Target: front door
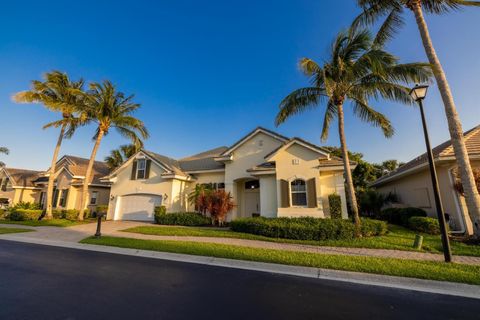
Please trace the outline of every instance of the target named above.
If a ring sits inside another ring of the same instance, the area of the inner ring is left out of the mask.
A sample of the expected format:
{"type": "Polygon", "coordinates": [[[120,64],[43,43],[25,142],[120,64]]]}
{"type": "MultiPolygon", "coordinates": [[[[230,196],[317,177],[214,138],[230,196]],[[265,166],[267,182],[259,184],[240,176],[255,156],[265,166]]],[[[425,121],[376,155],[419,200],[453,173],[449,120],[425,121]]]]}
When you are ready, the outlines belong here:
{"type": "Polygon", "coordinates": [[[245,216],[249,217],[257,215],[261,214],[260,213],[260,194],[257,190],[252,192],[245,192],[245,213],[244,211],[245,216]]]}

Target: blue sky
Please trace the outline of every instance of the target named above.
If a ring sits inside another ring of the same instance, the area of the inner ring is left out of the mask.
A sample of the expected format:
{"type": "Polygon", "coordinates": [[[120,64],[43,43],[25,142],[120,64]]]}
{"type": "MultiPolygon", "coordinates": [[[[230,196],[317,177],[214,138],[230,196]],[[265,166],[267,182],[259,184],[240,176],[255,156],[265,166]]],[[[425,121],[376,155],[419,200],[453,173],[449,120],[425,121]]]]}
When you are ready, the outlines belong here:
{"type": "MultiPolygon", "coordinates": [[[[276,129],[273,123],[281,99],[291,91],[306,84],[306,78],[298,71],[297,63],[300,58],[307,57],[322,61],[335,34],[349,24],[358,11],[353,0],[291,1],[84,1],[72,3],[65,1],[11,1],[3,4],[0,16],[0,116],[2,122],[0,145],[10,147],[11,154],[0,158],[10,166],[37,169],[47,169],[58,133],[55,129],[42,130],[42,125],[59,117],[38,105],[16,105],[9,99],[14,92],[27,89],[32,79],[39,79],[44,72],[56,69],[64,71],[74,78],[82,77],[88,81],[112,80],[125,93],[134,95],[142,107],[137,116],[145,122],[152,136],[145,144],[148,149],[173,157],[180,157],[218,146],[231,144],[256,126],[263,126],[288,136],[298,136],[321,145],[338,145],[338,136],[333,126],[327,143],[320,143],[321,109],[294,118],[276,129]]],[[[450,82],[465,130],[479,124],[480,68],[478,31],[480,10],[475,8],[439,17],[427,16],[432,37],[450,82]]],[[[424,146],[418,109],[381,101],[373,104],[393,121],[397,134],[391,139],[385,139],[379,130],[360,122],[349,114],[346,118],[347,144],[352,151],[362,152],[370,162],[394,158],[405,161],[424,151],[424,146]]],[[[426,60],[411,13],[407,13],[407,25],[388,48],[405,62],[426,60]]],[[[433,143],[437,144],[448,138],[448,131],[442,104],[436,87],[432,87],[426,100],[427,114],[433,143]]],[[[64,142],[61,153],[88,157],[92,147],[93,126],[80,129],[73,139],[64,142]]],[[[126,141],[113,132],[102,143],[98,160],[126,141]]]]}

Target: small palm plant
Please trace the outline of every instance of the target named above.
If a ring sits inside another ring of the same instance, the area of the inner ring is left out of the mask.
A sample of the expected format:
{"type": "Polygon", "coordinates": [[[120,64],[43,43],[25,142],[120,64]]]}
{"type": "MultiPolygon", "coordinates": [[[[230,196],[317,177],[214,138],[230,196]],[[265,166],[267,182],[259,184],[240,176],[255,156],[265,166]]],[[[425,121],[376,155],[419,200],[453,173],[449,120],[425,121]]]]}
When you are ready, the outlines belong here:
{"type": "Polygon", "coordinates": [[[356,0],[364,11],[353,23],[357,25],[369,25],[377,22],[379,18],[387,17],[380,29],[378,40],[385,41],[393,37],[404,24],[403,14],[405,8],[409,9],[414,15],[426,54],[431,65],[443,102],[452,143],[462,183],[469,214],[473,223],[475,236],[480,237],[480,196],[475,184],[475,179],[466,146],[461,123],[447,78],[437,54],[430,36],[424,13],[439,15],[468,6],[480,6],[480,1],[456,0],[356,0]]]}
{"type": "Polygon", "coordinates": [[[95,141],[86,171],[85,179],[83,185],[80,204],[81,204],[79,219],[83,221],[83,213],[88,204],[88,187],[91,182],[93,167],[98,149],[104,136],[108,135],[111,129],[115,128],[118,133],[131,141],[136,148],[141,148],[143,145],[142,139],[147,139],[149,135],[147,130],[143,122],[132,115],[141,105],[133,102],[134,95],[127,96],[123,93],[117,91],[115,86],[109,81],[105,81],[101,84],[97,83],[90,84],[90,88],[85,95],[85,104],[89,120],[98,124],[93,140],[95,141]]]}
{"type": "Polygon", "coordinates": [[[337,118],[345,174],[347,197],[354,219],[358,235],[360,224],[358,208],[352,176],[345,134],[344,109],[348,100],[353,113],[361,120],[381,129],[385,137],[392,137],[394,130],[389,120],[370,105],[370,100],[384,99],[405,104],[413,104],[405,83],[412,82],[427,81],[432,74],[429,65],[425,63],[416,63],[400,64],[398,58],[383,50],[382,46],[376,44],[369,31],[353,27],[348,30],[340,32],[333,43],[328,60],[322,66],[307,57],[300,60],[300,67],[304,74],[310,77],[311,86],[298,89],[289,94],[280,104],[280,110],[275,121],[277,126],[284,122],[292,116],[304,112],[309,109],[320,105],[325,106],[321,139],[326,140],[333,120],[337,118]]]}
{"type": "Polygon", "coordinates": [[[127,160],[135,154],[140,150],[140,147],[130,144],[128,145],[123,145],[121,146],[117,149],[111,150],[110,155],[106,157],[105,158],[104,160],[111,171],[119,167],[127,160]]]}
{"type": "Polygon", "coordinates": [[[47,204],[44,218],[49,219],[53,218],[52,212],[53,208],[52,204],[56,165],[61,145],[64,138],[71,138],[79,126],[86,124],[87,119],[83,110],[83,89],[84,81],[81,79],[77,81],[72,81],[67,74],[59,71],[53,71],[44,75],[44,81],[40,81],[36,80],[32,81],[32,90],[24,91],[18,93],[13,96],[13,100],[18,103],[41,103],[50,111],[61,113],[62,119],[46,124],[43,128],[46,129],[51,127],[60,128],[59,134],[53,155],[49,172],[49,177],[47,191],[47,204]]]}
{"type": "Polygon", "coordinates": [[[210,185],[202,184],[197,184],[194,189],[188,196],[188,198],[189,202],[195,206],[195,210],[200,213],[205,217],[209,206],[210,194],[212,193],[213,189],[210,185]]]}
{"type": "Polygon", "coordinates": [[[213,225],[216,221],[219,226],[223,226],[227,214],[235,207],[235,203],[233,202],[233,198],[230,192],[227,192],[223,190],[215,190],[210,193],[208,197],[209,197],[208,204],[208,211],[210,212],[213,225]]]}

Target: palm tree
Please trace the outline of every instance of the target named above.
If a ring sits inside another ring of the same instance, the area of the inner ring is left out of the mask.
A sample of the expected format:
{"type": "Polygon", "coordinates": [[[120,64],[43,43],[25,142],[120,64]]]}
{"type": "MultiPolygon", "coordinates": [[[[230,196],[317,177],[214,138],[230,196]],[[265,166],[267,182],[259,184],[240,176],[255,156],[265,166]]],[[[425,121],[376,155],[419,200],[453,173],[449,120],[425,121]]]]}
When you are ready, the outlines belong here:
{"type": "Polygon", "coordinates": [[[339,33],[333,43],[328,60],[321,66],[311,59],[303,58],[300,62],[300,67],[304,74],[310,77],[311,86],[298,89],[289,94],[280,104],[280,110],[275,121],[277,126],[292,116],[323,104],[325,108],[321,138],[326,141],[331,123],[336,117],[338,121],[338,128],[345,173],[347,197],[354,219],[358,235],[360,224],[358,208],[352,177],[344,128],[344,106],[348,99],[352,108],[353,113],[362,120],[376,127],[380,127],[386,137],[392,137],[394,130],[389,120],[382,114],[378,112],[369,104],[370,99],[377,100],[381,98],[405,104],[414,103],[409,95],[409,88],[404,85],[406,82],[427,81],[431,74],[430,65],[422,63],[399,64],[398,58],[383,50],[381,45],[377,44],[369,31],[353,27],[348,30],[339,33]]]}
{"type": "Polygon", "coordinates": [[[141,139],[147,139],[149,135],[142,121],[132,116],[133,112],[139,108],[140,104],[132,102],[134,95],[126,96],[121,92],[118,92],[113,84],[109,81],[105,81],[101,84],[97,83],[90,84],[90,89],[85,96],[86,104],[90,120],[98,124],[95,136],[93,138],[95,142],[87,168],[80,203],[81,205],[79,219],[83,220],[84,211],[87,207],[88,201],[87,195],[88,191],[88,186],[92,178],[92,171],[98,149],[103,137],[107,135],[111,128],[115,128],[119,134],[131,140],[136,148],[140,148],[144,145],[141,139]]]}
{"type": "MultiPolygon", "coordinates": [[[[0,154],[4,154],[8,155],[9,153],[9,149],[5,147],[0,147],[0,154]]],[[[0,161],[0,168],[5,166],[5,163],[4,163],[0,161]]]]}
{"type": "Polygon", "coordinates": [[[104,160],[111,171],[119,167],[127,160],[135,154],[140,150],[140,148],[132,144],[128,144],[130,145],[123,145],[121,146],[117,149],[111,150],[110,155],[106,157],[105,158],[104,160]]]}
{"type": "Polygon", "coordinates": [[[52,203],[56,164],[62,142],[64,138],[71,138],[77,128],[85,123],[86,118],[81,112],[83,104],[83,97],[82,93],[84,82],[82,79],[75,81],[71,81],[67,74],[59,71],[52,71],[44,75],[44,82],[36,80],[32,81],[32,90],[24,91],[18,93],[13,96],[13,100],[18,103],[41,103],[49,110],[61,113],[62,119],[45,124],[44,129],[52,127],[61,128],[54,151],[51,163],[47,191],[47,205],[44,219],[52,219],[52,203]]]}
{"type": "Polygon", "coordinates": [[[465,199],[470,217],[473,223],[474,232],[477,237],[480,237],[480,195],[476,188],[474,174],[472,170],[463,134],[463,129],[456,108],[451,90],[444,71],[432,42],[423,12],[424,11],[430,14],[444,14],[450,11],[459,9],[463,6],[480,6],[480,1],[456,0],[357,0],[358,4],[364,9],[364,13],[357,18],[354,23],[361,24],[372,24],[382,17],[387,17],[380,30],[382,37],[386,39],[392,37],[404,23],[402,15],[405,7],[410,9],[414,14],[426,54],[432,67],[433,71],[443,102],[447,119],[451,139],[465,195],[465,199]]]}

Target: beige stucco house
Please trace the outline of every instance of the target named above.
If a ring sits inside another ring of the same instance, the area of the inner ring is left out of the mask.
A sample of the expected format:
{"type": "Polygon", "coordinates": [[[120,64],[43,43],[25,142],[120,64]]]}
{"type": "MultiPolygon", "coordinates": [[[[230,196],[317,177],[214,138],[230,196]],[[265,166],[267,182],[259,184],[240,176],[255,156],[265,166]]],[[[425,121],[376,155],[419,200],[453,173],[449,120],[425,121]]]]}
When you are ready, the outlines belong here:
{"type": "MultiPolygon", "coordinates": [[[[43,172],[20,169],[4,168],[0,172],[0,179],[2,179],[2,187],[0,193],[0,198],[6,198],[11,206],[21,201],[37,203],[44,207],[46,203],[46,198],[48,179],[51,173],[49,169],[43,172]]],[[[80,197],[89,159],[66,155],[59,159],[56,165],[54,190],[53,199],[53,209],[81,209],[80,197]]],[[[110,186],[108,182],[102,181],[99,179],[109,174],[109,169],[105,163],[96,161],[93,168],[93,177],[92,181],[89,185],[89,192],[88,196],[89,202],[88,208],[95,211],[97,205],[108,205],[110,190],[110,186]]]]}
{"type": "Polygon", "coordinates": [[[218,188],[230,192],[237,206],[228,216],[229,220],[241,217],[261,216],[270,217],[297,217],[302,216],[329,217],[328,195],[335,193],[341,196],[343,216],[347,217],[342,161],[320,147],[298,138],[288,138],[266,129],[259,127],[229,147],[221,147],[177,160],[145,150],[141,150],[104,179],[112,183],[108,218],[116,220],[152,220],[154,207],[160,205],[166,206],[168,212],[194,211],[193,205],[188,202],[188,196],[194,189],[197,184],[211,184],[218,188]]]}
{"type": "MultiPolygon", "coordinates": [[[[389,174],[380,178],[371,185],[384,194],[392,193],[396,194],[401,205],[417,207],[424,209],[431,216],[436,216],[431,179],[428,167],[427,154],[422,154],[389,174]]],[[[465,199],[455,190],[454,185],[456,178],[457,167],[452,145],[450,140],[439,145],[433,149],[443,207],[445,212],[448,216],[451,230],[462,233],[466,231],[471,231],[471,221],[468,216],[468,212],[466,208],[465,199]]],[[[464,133],[467,148],[473,168],[480,169],[480,126],[478,126],[464,133]]]]}

